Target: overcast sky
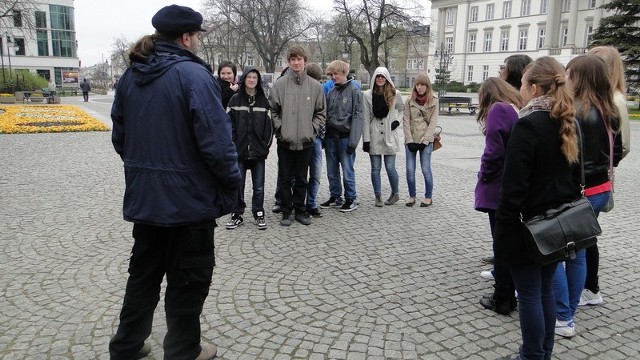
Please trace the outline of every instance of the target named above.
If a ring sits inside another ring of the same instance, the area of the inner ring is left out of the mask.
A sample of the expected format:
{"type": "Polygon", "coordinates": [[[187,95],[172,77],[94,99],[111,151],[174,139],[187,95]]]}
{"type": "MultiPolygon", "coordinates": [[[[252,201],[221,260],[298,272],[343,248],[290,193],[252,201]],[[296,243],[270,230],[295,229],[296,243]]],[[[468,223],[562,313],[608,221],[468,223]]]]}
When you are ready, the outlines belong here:
{"type": "MultiPolygon", "coordinates": [[[[162,7],[173,4],[188,6],[196,10],[201,11],[203,0],[111,0],[107,1],[85,0],[74,0],[76,33],[78,44],[78,55],[83,67],[103,62],[109,57],[115,39],[123,36],[128,40],[132,42],[144,35],[154,33],[151,23],[151,18],[162,7]]],[[[306,2],[317,5],[318,9],[331,7],[332,0],[306,0],[306,2]]],[[[430,2],[426,0],[427,5],[430,7],[430,2]]]]}

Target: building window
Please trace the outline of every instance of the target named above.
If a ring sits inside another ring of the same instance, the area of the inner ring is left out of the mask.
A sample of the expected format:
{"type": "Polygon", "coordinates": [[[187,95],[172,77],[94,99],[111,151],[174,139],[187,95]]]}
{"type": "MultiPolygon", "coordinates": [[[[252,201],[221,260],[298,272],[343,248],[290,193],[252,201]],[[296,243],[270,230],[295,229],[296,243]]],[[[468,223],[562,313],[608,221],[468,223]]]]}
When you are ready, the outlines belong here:
{"type": "Polygon", "coordinates": [[[541,3],[540,13],[543,14],[547,14],[548,10],[548,0],[542,0],[541,3]]]}
{"type": "Polygon", "coordinates": [[[51,74],[50,70],[46,70],[38,69],[36,71],[37,75],[47,80],[49,80],[51,76],[51,74]]]}
{"type": "Polygon", "coordinates": [[[486,32],[484,35],[484,52],[491,52],[492,38],[492,33],[490,32],[486,32]]]}
{"type": "Polygon", "coordinates": [[[593,34],[593,26],[591,25],[587,25],[585,32],[585,47],[588,47],[591,42],[593,34]]]}
{"type": "Polygon", "coordinates": [[[544,27],[540,27],[542,28],[539,28],[538,34],[537,49],[542,49],[544,46],[544,44],[546,36],[546,30],[544,27]]]}
{"type": "Polygon", "coordinates": [[[510,18],[511,16],[511,8],[512,2],[510,1],[507,1],[503,2],[503,18],[510,18]]]}
{"type": "Polygon", "coordinates": [[[37,46],[38,56],[49,56],[48,40],[47,35],[47,31],[45,30],[36,30],[36,34],[37,46]]]}
{"type": "Polygon", "coordinates": [[[470,10],[470,14],[469,21],[472,22],[477,22],[478,20],[478,15],[479,7],[477,6],[472,6],[470,10]]]}
{"type": "Polygon", "coordinates": [[[526,50],[527,46],[528,30],[520,30],[519,33],[519,37],[518,50],[523,51],[521,50],[526,50]]]}
{"type": "Polygon", "coordinates": [[[452,8],[448,8],[446,11],[446,25],[450,26],[454,25],[455,21],[455,10],[452,8]]]}
{"type": "Polygon", "coordinates": [[[570,10],[571,0],[562,0],[562,4],[561,11],[564,12],[569,12],[570,10]]]}
{"type": "Polygon", "coordinates": [[[473,65],[469,65],[467,68],[467,82],[473,82],[473,65]]]}
{"type": "Polygon", "coordinates": [[[596,7],[596,0],[589,0],[589,9],[595,9],[596,7]]]}
{"type": "Polygon", "coordinates": [[[500,49],[502,51],[508,51],[509,45],[508,47],[509,41],[509,30],[504,30],[501,32],[500,49]]]}
{"type": "Polygon", "coordinates": [[[411,59],[407,59],[406,68],[404,68],[408,70],[411,69],[411,61],[412,63],[411,59]]]}
{"type": "Polygon", "coordinates": [[[482,79],[483,81],[487,79],[489,76],[489,66],[487,65],[483,65],[482,79]]]}
{"type": "Polygon", "coordinates": [[[22,15],[21,11],[15,10],[13,10],[13,21],[14,27],[20,28],[23,26],[22,15]]]}
{"type": "Polygon", "coordinates": [[[36,11],[35,14],[35,27],[41,29],[46,29],[47,27],[46,16],[46,12],[42,11],[36,11]]]}
{"type": "Polygon", "coordinates": [[[474,34],[469,34],[468,52],[472,53],[476,52],[476,44],[477,36],[474,32],[474,34]]]}
{"type": "Polygon", "coordinates": [[[13,45],[15,49],[15,55],[25,55],[25,42],[24,38],[15,38],[13,39],[14,43],[13,45]]]}
{"type": "Polygon", "coordinates": [[[522,0],[521,7],[521,16],[529,16],[530,14],[530,0],[522,0]]]}
{"type": "Polygon", "coordinates": [[[561,46],[566,46],[566,45],[568,41],[568,28],[567,26],[563,26],[561,29],[561,38],[560,40],[561,46]]]}
{"type": "Polygon", "coordinates": [[[494,18],[494,4],[492,3],[486,5],[486,15],[485,20],[493,20],[494,18]]]}
{"type": "Polygon", "coordinates": [[[247,57],[247,66],[255,66],[254,57],[250,55],[248,56],[247,57]]]}
{"type": "Polygon", "coordinates": [[[453,53],[454,51],[453,37],[446,37],[445,40],[445,51],[448,53],[453,53]]]}
{"type": "Polygon", "coordinates": [[[75,34],[73,26],[73,8],[71,7],[56,5],[50,5],[51,32],[52,48],[53,56],[66,57],[76,57],[76,43],[75,34]]]}
{"type": "MultiPolygon", "coordinates": [[[[279,67],[283,67],[284,63],[284,62],[282,57],[278,57],[280,58],[276,59],[276,66],[279,67]]],[[[322,62],[317,62],[320,63],[322,62]]]]}

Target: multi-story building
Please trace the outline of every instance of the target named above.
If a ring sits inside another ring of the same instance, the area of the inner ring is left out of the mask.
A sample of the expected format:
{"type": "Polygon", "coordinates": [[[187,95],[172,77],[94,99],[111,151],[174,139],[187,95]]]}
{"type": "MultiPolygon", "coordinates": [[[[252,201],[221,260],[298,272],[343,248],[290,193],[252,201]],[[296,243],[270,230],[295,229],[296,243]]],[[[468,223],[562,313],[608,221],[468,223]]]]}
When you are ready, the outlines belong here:
{"type": "Polygon", "coordinates": [[[550,55],[565,65],[572,57],[584,53],[601,18],[610,15],[598,7],[611,0],[432,0],[432,18],[431,29],[435,44],[430,51],[430,62],[427,70],[433,82],[436,78],[436,69],[441,69],[443,56],[452,81],[457,81],[467,84],[474,82],[479,83],[491,76],[497,76],[499,67],[507,56],[515,54],[526,54],[533,58],[550,55]]]}
{"type": "Polygon", "coordinates": [[[53,78],[58,86],[77,86],[79,63],[76,39],[73,0],[38,0],[20,5],[6,17],[0,19],[0,50],[3,69],[8,73],[10,69],[14,74],[25,70],[48,79],[53,78]]]}

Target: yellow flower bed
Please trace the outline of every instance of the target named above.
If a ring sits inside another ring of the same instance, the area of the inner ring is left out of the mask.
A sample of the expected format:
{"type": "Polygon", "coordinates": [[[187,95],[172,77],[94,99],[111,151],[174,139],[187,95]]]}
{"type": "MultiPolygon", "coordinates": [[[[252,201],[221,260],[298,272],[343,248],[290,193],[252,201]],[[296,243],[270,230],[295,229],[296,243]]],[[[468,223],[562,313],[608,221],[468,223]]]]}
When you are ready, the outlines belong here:
{"type": "Polygon", "coordinates": [[[109,127],[95,118],[89,115],[78,107],[71,105],[2,105],[0,108],[0,134],[35,133],[68,132],[99,131],[110,131],[109,127]]]}

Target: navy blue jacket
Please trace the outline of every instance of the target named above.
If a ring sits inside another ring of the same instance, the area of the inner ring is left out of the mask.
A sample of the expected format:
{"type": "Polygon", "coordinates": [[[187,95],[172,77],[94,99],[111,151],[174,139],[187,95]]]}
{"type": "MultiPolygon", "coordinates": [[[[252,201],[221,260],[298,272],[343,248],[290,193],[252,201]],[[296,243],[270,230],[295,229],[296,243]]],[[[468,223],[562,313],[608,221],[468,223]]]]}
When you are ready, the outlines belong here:
{"type": "Polygon", "coordinates": [[[112,140],[115,150],[123,158],[126,185],[123,208],[124,220],[159,226],[176,226],[209,222],[231,211],[237,197],[237,190],[243,182],[237,164],[237,153],[231,137],[231,123],[221,103],[220,88],[206,65],[202,60],[185,49],[174,44],[158,41],[155,54],[148,57],[144,63],[134,62],[120,79],[111,112],[113,123],[112,140]]]}

